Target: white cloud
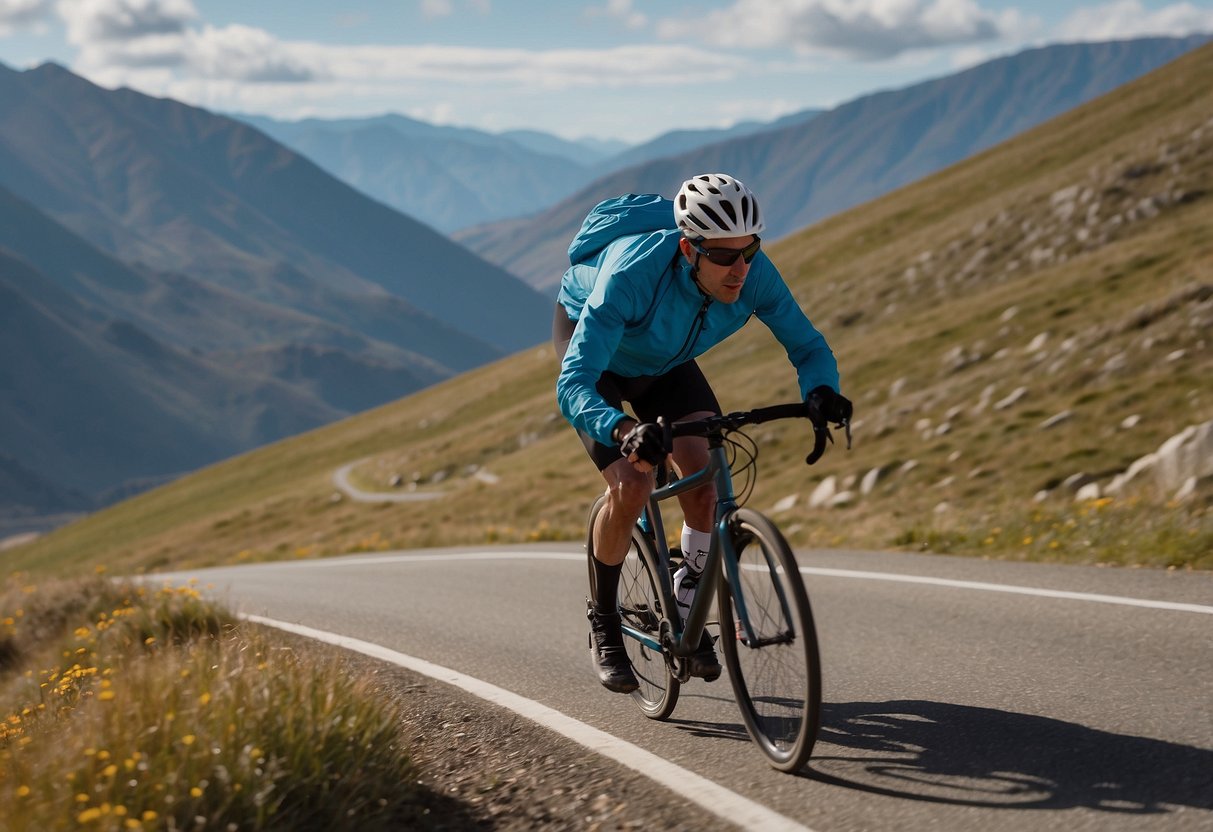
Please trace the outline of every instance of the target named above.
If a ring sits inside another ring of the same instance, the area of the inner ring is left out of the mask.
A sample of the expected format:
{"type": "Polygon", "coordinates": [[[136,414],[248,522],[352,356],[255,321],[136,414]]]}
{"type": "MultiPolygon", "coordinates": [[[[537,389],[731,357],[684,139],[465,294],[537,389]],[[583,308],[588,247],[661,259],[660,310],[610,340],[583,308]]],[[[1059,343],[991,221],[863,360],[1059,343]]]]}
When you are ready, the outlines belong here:
{"type": "Polygon", "coordinates": [[[31,28],[41,23],[49,16],[54,0],[0,0],[0,38],[16,31],[31,28]]]}
{"type": "Polygon", "coordinates": [[[790,47],[802,52],[833,53],[866,60],[885,60],[910,50],[965,44],[996,39],[1019,20],[1016,12],[993,13],[982,9],[974,0],[790,0],[774,3],[763,0],[737,0],[731,7],[709,13],[690,27],[687,20],[663,20],[658,27],[662,37],[683,39],[690,33],[698,33],[713,45],[728,47],[771,48],[790,47]]]}
{"type": "Polygon", "coordinates": [[[643,13],[635,9],[633,5],[633,0],[608,0],[605,6],[591,6],[586,9],[586,15],[590,17],[606,17],[620,21],[626,28],[636,30],[648,25],[648,17],[643,13]]]}
{"type": "Polygon", "coordinates": [[[59,0],[57,10],[65,25],[69,43],[82,48],[101,43],[119,43],[151,36],[162,36],[184,33],[189,24],[199,18],[191,0],[59,0]]]}
{"type": "Polygon", "coordinates": [[[1105,5],[1079,9],[1068,17],[1059,27],[1056,34],[1063,40],[1097,41],[1148,36],[1183,36],[1195,33],[1213,33],[1213,8],[1194,6],[1187,2],[1175,4],[1148,11],[1139,0],[1119,0],[1105,5]]]}

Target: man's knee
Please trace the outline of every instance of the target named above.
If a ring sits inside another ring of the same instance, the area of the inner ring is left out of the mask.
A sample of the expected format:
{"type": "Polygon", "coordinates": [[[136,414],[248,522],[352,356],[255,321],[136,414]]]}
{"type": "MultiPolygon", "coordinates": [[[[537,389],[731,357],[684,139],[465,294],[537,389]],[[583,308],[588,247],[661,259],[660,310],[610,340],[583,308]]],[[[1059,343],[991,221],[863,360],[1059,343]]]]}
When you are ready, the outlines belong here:
{"type": "Polygon", "coordinates": [[[652,490],[652,480],[650,476],[636,471],[629,464],[626,470],[621,470],[608,482],[608,498],[621,510],[638,514],[648,500],[652,490]]]}

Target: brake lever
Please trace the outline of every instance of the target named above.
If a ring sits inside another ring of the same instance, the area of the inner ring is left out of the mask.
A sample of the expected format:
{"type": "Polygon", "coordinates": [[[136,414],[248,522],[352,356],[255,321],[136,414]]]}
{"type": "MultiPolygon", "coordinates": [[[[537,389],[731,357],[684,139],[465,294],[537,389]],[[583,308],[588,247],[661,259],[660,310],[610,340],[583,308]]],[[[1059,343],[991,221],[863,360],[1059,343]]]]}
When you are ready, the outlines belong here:
{"type": "MultiPolygon", "coordinates": [[[[820,426],[813,425],[815,437],[814,447],[812,451],[806,458],[805,463],[812,466],[822,457],[828,444],[834,444],[834,439],[827,423],[820,426]]],[[[834,425],[844,429],[847,442],[846,446],[848,451],[852,449],[852,437],[850,420],[846,419],[834,425]]]]}

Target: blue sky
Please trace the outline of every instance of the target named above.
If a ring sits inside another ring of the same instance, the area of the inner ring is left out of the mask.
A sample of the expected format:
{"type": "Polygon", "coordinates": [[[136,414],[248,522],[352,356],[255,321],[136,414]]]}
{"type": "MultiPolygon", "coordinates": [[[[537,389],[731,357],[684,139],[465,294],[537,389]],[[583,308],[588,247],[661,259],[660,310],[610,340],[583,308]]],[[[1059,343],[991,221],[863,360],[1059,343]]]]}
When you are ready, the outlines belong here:
{"type": "Polygon", "coordinates": [[[260,113],[282,118],[355,116],[397,112],[429,121],[491,130],[532,128],[564,136],[643,141],[671,129],[728,126],[740,120],[767,120],[809,108],[827,108],[879,89],[895,88],[947,74],[994,57],[1047,43],[1213,32],[1213,2],[1154,0],[1054,0],[476,0],[349,0],[345,4],[300,0],[0,0],[0,61],[19,70],[52,59],[106,87],[125,86],[221,111],[260,113]]]}

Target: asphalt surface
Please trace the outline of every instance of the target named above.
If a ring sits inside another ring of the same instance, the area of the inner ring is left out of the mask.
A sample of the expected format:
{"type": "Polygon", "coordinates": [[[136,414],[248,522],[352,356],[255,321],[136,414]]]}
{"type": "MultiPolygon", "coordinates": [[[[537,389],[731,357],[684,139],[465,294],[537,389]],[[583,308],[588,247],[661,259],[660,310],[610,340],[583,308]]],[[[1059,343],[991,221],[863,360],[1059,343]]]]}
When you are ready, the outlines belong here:
{"type": "Polygon", "coordinates": [[[1011,563],[896,553],[799,552],[822,646],[825,687],[822,733],[807,768],[795,776],[773,771],[744,734],[727,679],[687,684],[669,722],[650,722],[629,701],[598,686],[589,668],[584,611],[586,568],[580,546],[538,543],[530,546],[392,553],[180,573],[214,585],[214,594],[238,610],[368,641],[479,678],[633,743],[819,832],[847,830],[1213,830],[1213,574],[1011,563]],[[998,586],[1081,594],[1079,598],[997,591],[998,586]],[[1121,598],[1181,605],[1165,609],[1117,602],[1121,598]],[[953,585],[908,581],[902,576],[959,582],[953,585]]]}

